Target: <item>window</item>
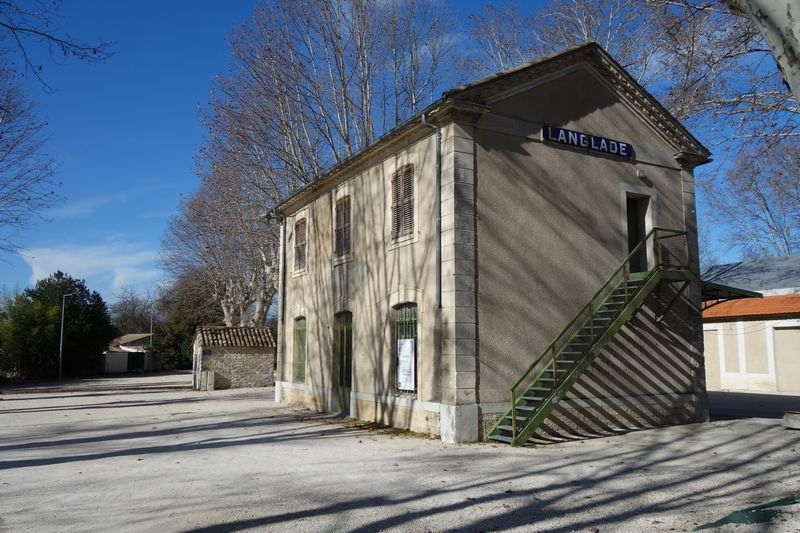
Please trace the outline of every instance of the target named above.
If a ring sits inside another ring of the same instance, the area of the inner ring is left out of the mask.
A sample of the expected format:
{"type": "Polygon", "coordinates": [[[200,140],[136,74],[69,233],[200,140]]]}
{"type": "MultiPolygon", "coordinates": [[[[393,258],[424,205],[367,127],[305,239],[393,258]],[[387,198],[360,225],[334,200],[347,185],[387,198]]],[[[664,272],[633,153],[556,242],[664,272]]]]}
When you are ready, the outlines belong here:
{"type": "Polygon", "coordinates": [[[294,263],[294,267],[296,271],[304,270],[306,266],[306,240],[307,226],[306,219],[301,219],[295,222],[295,228],[294,263]]]}
{"type": "Polygon", "coordinates": [[[307,334],[306,321],[305,317],[300,317],[295,319],[294,328],[294,344],[293,367],[293,381],[297,383],[305,383],[305,376],[307,353],[307,334]]]}
{"type": "Polygon", "coordinates": [[[417,305],[413,303],[407,303],[393,307],[392,326],[392,337],[396,374],[396,389],[404,392],[416,392],[417,329],[417,305]]]}
{"type": "Polygon", "coordinates": [[[414,226],[414,169],[413,165],[406,165],[395,171],[392,180],[392,238],[396,239],[400,237],[413,234],[414,226]]]}
{"type": "Polygon", "coordinates": [[[347,311],[343,311],[336,314],[334,318],[334,351],[337,359],[338,371],[338,386],[349,390],[352,386],[352,314],[347,311]]]}
{"type": "Polygon", "coordinates": [[[351,203],[350,196],[344,196],[336,202],[335,213],[335,238],[334,249],[336,257],[342,257],[348,255],[351,249],[351,203]]]}

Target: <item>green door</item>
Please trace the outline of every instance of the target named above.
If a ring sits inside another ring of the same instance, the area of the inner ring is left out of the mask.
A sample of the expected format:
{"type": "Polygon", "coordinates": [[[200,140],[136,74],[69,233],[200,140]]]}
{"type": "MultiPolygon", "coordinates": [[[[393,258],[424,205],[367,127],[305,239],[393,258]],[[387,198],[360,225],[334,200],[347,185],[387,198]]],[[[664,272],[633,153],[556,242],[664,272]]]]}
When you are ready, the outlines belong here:
{"type": "Polygon", "coordinates": [[[334,324],[334,359],[336,366],[338,376],[337,385],[337,397],[339,412],[345,414],[349,414],[350,406],[350,395],[352,387],[352,313],[345,311],[336,314],[334,324]]]}
{"type": "Polygon", "coordinates": [[[144,372],[144,353],[138,352],[129,352],[127,360],[127,372],[144,372]]]}
{"type": "MultiPolygon", "coordinates": [[[[628,249],[631,253],[646,236],[646,216],[649,205],[649,198],[642,196],[627,196],[627,219],[628,249]]],[[[647,271],[647,249],[643,245],[630,260],[630,271],[635,273],[647,271]]]]}

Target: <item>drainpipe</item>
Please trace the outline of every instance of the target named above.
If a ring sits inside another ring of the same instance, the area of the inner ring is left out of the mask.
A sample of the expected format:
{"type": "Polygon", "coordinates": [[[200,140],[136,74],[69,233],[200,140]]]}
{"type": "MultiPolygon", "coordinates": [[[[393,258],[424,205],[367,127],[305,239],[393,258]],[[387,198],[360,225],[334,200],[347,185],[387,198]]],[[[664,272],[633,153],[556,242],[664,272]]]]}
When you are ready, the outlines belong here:
{"type": "Polygon", "coordinates": [[[441,221],[441,161],[442,157],[441,150],[441,128],[429,122],[426,113],[421,113],[421,124],[435,131],[436,133],[436,159],[435,182],[435,196],[436,212],[435,216],[436,226],[436,308],[442,309],[442,262],[441,258],[442,246],[441,221]]]}
{"type": "Polygon", "coordinates": [[[286,272],[287,268],[286,261],[286,217],[278,214],[281,222],[280,233],[280,307],[277,336],[278,338],[278,343],[277,347],[280,353],[280,361],[276,356],[276,369],[279,373],[280,380],[284,379],[283,373],[285,354],[285,338],[286,286],[286,272]]]}

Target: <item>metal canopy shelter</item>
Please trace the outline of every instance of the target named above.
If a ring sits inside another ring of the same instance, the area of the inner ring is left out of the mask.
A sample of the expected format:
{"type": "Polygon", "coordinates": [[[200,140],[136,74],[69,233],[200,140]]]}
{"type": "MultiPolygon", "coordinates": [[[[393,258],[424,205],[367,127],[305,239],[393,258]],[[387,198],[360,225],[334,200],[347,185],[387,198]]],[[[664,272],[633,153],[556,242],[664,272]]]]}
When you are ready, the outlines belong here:
{"type": "Polygon", "coordinates": [[[756,292],[706,281],[702,281],[701,298],[702,302],[719,302],[725,300],[731,300],[747,298],[763,298],[763,294],[756,292]]]}

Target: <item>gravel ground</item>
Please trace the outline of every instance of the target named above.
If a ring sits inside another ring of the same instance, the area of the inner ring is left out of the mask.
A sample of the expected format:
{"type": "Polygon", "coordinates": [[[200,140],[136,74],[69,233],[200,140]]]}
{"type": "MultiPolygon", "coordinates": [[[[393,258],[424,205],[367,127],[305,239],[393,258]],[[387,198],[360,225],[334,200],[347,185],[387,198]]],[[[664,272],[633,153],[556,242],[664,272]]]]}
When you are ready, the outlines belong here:
{"type": "Polygon", "coordinates": [[[293,531],[588,531],[611,532],[688,531],[701,525],[712,531],[800,531],[800,431],[785,430],[775,419],[723,420],[711,423],[645,431],[609,438],[516,449],[498,445],[444,445],[436,440],[372,430],[281,407],[271,401],[272,389],[246,389],[210,392],[183,391],[188,375],[123,378],[116,392],[80,387],[0,394],[0,531],[293,531]]]}

